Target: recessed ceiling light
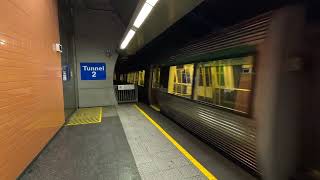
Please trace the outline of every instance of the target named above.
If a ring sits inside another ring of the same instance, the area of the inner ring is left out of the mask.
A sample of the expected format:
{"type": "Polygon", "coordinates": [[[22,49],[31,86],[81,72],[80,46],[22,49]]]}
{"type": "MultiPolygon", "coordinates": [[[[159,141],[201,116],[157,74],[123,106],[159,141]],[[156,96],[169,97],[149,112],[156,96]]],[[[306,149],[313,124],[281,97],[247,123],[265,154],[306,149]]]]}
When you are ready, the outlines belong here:
{"type": "Polygon", "coordinates": [[[149,5],[151,4],[145,3],[143,6],[136,19],[134,22],[133,26],[137,28],[139,28],[145,20],[150,13],[153,7],[154,6],[149,5]]]}
{"type": "Polygon", "coordinates": [[[133,37],[135,33],[135,31],[131,29],[130,29],[126,36],[121,44],[120,49],[125,49],[130,42],[133,37]]]}

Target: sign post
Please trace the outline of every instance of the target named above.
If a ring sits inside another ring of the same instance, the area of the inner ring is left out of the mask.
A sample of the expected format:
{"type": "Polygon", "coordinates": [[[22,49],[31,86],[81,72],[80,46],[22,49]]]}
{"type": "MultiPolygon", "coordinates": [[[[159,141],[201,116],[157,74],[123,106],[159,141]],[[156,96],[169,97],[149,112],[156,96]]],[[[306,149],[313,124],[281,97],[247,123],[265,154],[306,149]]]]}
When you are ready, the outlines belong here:
{"type": "Polygon", "coordinates": [[[81,80],[106,80],[106,64],[104,63],[80,63],[81,80]]]}

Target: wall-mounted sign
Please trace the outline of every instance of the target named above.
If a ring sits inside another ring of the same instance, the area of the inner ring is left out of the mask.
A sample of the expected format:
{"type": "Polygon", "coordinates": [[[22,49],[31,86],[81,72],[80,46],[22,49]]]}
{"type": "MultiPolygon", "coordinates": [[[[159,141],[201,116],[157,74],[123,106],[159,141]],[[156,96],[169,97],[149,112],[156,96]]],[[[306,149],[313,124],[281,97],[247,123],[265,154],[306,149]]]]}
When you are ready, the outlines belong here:
{"type": "Polygon", "coordinates": [[[62,68],[62,77],[63,81],[68,81],[72,78],[71,77],[70,65],[63,65],[62,68]]]}
{"type": "Polygon", "coordinates": [[[118,85],[118,90],[134,90],[135,89],[135,85],[131,84],[127,85],[118,85]]]}
{"type": "Polygon", "coordinates": [[[81,75],[81,80],[106,80],[106,64],[104,63],[80,63],[80,65],[81,71],[80,69],[81,75]]]}

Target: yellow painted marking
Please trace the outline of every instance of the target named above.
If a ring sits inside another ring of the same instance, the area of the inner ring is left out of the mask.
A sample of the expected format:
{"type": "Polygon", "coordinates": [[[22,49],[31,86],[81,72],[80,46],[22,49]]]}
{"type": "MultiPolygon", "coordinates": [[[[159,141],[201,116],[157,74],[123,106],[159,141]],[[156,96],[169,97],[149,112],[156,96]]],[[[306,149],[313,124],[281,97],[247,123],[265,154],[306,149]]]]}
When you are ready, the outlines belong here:
{"type": "Polygon", "coordinates": [[[156,111],[160,112],[160,109],[157,107],[153,105],[150,105],[150,107],[156,111]]]}
{"type": "Polygon", "coordinates": [[[169,140],[184,156],[191,161],[192,164],[210,180],[216,180],[218,179],[203,166],[186,150],[179,144],[177,143],[175,139],[173,139],[171,135],[170,135],[158,124],[147,114],[140,108],[136,105],[134,105],[136,109],[138,109],[153,125],[169,140]]]}
{"type": "Polygon", "coordinates": [[[93,108],[81,108],[76,111],[70,118],[68,122],[67,122],[65,126],[71,126],[87,124],[92,124],[101,123],[102,119],[102,107],[95,107],[93,108]]]}

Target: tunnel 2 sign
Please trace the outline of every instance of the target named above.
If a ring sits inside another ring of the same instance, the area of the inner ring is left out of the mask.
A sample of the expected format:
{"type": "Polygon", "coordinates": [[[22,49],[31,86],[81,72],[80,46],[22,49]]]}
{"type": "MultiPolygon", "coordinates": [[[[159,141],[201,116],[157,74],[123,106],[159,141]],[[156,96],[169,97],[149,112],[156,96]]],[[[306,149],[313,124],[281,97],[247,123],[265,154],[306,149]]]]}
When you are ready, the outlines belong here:
{"type": "Polygon", "coordinates": [[[104,63],[80,63],[81,73],[81,80],[106,80],[106,64],[104,63]]]}

